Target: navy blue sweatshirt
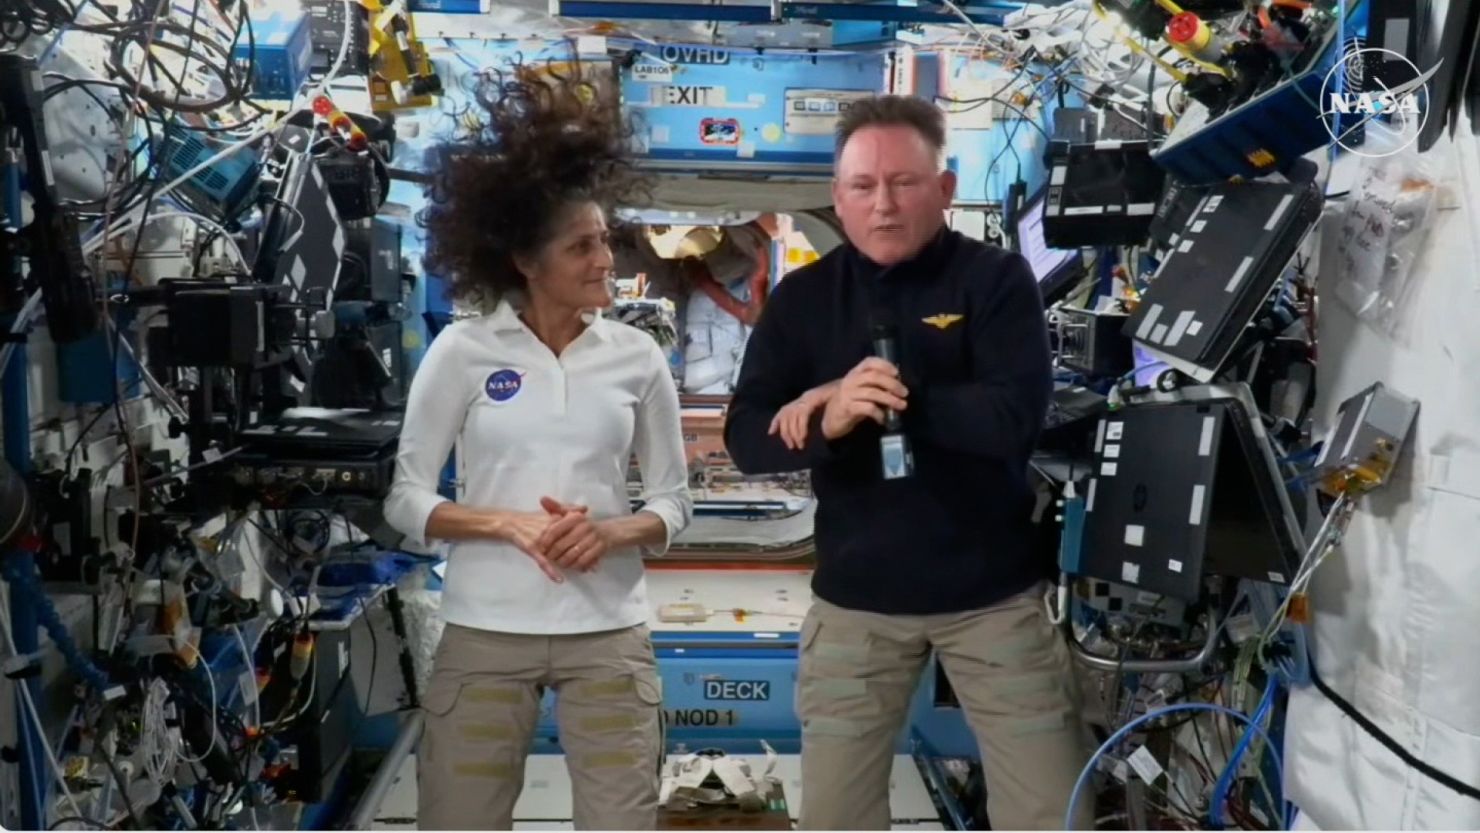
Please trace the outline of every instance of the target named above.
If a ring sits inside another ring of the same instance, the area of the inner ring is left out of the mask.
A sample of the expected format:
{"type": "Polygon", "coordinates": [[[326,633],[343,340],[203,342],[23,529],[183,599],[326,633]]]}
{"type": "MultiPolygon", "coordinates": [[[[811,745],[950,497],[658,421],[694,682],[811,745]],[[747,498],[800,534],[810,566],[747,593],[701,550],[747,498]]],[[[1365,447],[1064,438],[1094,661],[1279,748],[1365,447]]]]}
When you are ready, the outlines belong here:
{"type": "Polygon", "coordinates": [[[944,230],[913,260],[882,269],[847,244],[782,280],[752,333],[725,427],[726,445],[737,468],[750,475],[810,469],[817,498],[815,596],[842,607],[887,614],[934,614],[980,609],[1022,591],[1046,574],[1032,554],[1028,459],[1042,426],[1052,386],[1049,346],[1040,293],[1023,257],[944,230]],[[813,413],[805,447],[793,452],[767,430],[776,411],[809,389],[841,378],[872,352],[869,323],[883,321],[897,327],[902,380],[909,391],[903,423],[916,457],[914,476],[889,481],[882,478],[879,442],[883,429],[871,420],[834,442],[821,436],[822,408],[813,413]]]}

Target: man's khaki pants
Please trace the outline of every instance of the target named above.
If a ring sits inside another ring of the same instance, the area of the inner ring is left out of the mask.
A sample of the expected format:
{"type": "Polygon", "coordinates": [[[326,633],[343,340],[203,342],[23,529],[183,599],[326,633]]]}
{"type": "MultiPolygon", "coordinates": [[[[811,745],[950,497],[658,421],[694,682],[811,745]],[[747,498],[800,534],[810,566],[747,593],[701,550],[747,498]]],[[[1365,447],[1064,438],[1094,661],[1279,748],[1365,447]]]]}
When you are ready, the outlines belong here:
{"type": "Polygon", "coordinates": [[[418,820],[421,829],[512,829],[512,812],[524,784],[524,767],[545,688],[555,689],[558,732],[573,785],[575,828],[647,830],[655,827],[659,782],[661,689],[647,626],[600,633],[549,637],[484,631],[448,624],[438,648],[424,704],[426,722],[418,760],[419,801],[418,820]]]}
{"type": "MultiPolygon", "coordinates": [[[[922,670],[932,647],[950,680],[979,745],[988,792],[988,816],[994,829],[1061,829],[1074,782],[1089,756],[1088,734],[1079,717],[1067,647],[1044,613],[1038,588],[986,609],[962,613],[923,616],[883,615],[845,609],[817,600],[804,621],[797,705],[803,728],[801,829],[889,830],[889,780],[895,748],[922,670]]],[[[1075,827],[1091,830],[1090,802],[1082,802],[1075,827]]]]}

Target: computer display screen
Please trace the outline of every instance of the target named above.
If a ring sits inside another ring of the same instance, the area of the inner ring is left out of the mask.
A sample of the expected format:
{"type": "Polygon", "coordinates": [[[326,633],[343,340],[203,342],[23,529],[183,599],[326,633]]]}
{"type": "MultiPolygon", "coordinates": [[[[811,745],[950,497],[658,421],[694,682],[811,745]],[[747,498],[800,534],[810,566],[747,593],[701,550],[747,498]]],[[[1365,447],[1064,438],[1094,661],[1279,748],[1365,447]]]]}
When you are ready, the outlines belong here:
{"type": "Polygon", "coordinates": [[[1045,242],[1043,230],[1045,200],[1040,196],[1025,204],[1016,224],[1019,251],[1028,261],[1037,279],[1041,283],[1056,273],[1061,268],[1081,256],[1079,250],[1050,249],[1045,242]]]}

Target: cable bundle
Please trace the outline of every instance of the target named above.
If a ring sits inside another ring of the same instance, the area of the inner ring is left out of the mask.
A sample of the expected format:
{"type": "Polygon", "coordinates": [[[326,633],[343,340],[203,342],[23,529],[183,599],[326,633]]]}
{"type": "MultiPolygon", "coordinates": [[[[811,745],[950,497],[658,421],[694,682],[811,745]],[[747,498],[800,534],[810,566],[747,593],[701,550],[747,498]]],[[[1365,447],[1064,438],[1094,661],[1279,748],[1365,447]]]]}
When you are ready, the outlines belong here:
{"type": "Polygon", "coordinates": [[[18,46],[29,37],[43,37],[64,26],[76,17],[78,9],[66,0],[0,0],[0,49],[8,49],[18,46]]]}

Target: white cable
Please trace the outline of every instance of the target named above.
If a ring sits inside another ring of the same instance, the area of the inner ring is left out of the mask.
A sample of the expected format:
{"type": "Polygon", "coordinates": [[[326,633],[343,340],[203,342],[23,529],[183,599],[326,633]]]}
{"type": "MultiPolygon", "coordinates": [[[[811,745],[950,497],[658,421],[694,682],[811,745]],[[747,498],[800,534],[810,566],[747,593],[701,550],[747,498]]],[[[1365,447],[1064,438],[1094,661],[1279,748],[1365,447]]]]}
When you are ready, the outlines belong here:
{"type": "MultiPolygon", "coordinates": [[[[287,113],[270,123],[256,129],[239,141],[208,157],[162,187],[142,203],[115,219],[101,234],[84,244],[82,248],[83,254],[90,254],[109,240],[127,231],[154,202],[171,193],[201,172],[242,150],[277,129],[298,113],[306,108],[306,102],[291,107],[287,113]]],[[[339,52],[334,63],[319,85],[315,93],[326,93],[330,80],[337,76],[347,57],[353,18],[352,8],[347,8],[339,52]]],[[[342,0],[347,7],[358,7],[354,0],[342,0]]],[[[247,3],[242,3],[242,14],[247,15],[247,3]]]]}
{"type": "Polygon", "coordinates": [[[264,727],[264,731],[275,732],[284,726],[289,725],[300,718],[312,704],[316,693],[316,685],[318,656],[318,646],[315,645],[312,665],[307,672],[310,676],[310,685],[307,694],[299,708],[291,715],[276,720],[264,727]]]}
{"type": "Polygon", "coordinates": [[[143,759],[146,772],[157,785],[165,784],[176,763],[177,748],[169,727],[165,709],[169,696],[168,686],[157,677],[151,684],[144,703],[141,737],[147,741],[143,746],[143,759]]]}
{"type": "MultiPolygon", "coordinates": [[[[158,381],[138,359],[130,342],[126,339],[118,339],[123,351],[134,363],[146,385],[155,396],[171,414],[186,423],[190,422],[188,413],[158,381]]],[[[114,328],[110,319],[109,328],[114,328]]]]}
{"type": "MultiPolygon", "coordinates": [[[[36,733],[36,738],[42,746],[56,780],[74,814],[78,816],[84,815],[75,797],[67,785],[64,771],[46,734],[45,727],[30,692],[29,687],[24,680],[15,680],[13,688],[18,690],[30,716],[36,733]]],[[[3,633],[6,646],[12,656],[19,656],[10,625],[10,614],[6,588],[0,587],[0,629],[3,633]]]]}
{"type": "MultiPolygon", "coordinates": [[[[40,290],[36,290],[25,302],[10,329],[12,335],[24,332],[40,305],[42,298],[40,290]]],[[[15,342],[8,342],[0,350],[0,372],[7,368],[15,346],[15,342]]]]}
{"type": "MultiPolygon", "coordinates": [[[[255,670],[253,658],[255,652],[249,652],[247,646],[238,626],[234,624],[229,627],[237,642],[242,653],[247,672],[252,675],[254,692],[256,691],[255,670]]],[[[260,698],[254,694],[253,700],[254,720],[253,727],[261,727],[260,698]]]]}
{"type": "MultiPolygon", "coordinates": [[[[260,570],[263,576],[283,597],[285,604],[291,597],[287,590],[274,579],[273,579],[263,562],[258,556],[255,551],[255,547],[246,547],[242,542],[240,538],[238,538],[237,546],[238,552],[245,548],[252,560],[260,570]]],[[[243,526],[247,525],[244,521],[243,526]]]]}
{"type": "Polygon", "coordinates": [[[196,654],[197,660],[205,670],[211,692],[211,743],[207,750],[198,758],[191,758],[183,754],[180,755],[180,760],[187,763],[195,764],[204,761],[216,748],[218,736],[217,720],[218,716],[217,709],[218,694],[214,674],[209,664],[200,653],[198,648],[192,648],[196,654]]]}

